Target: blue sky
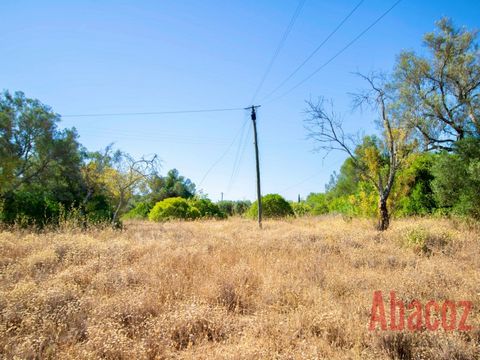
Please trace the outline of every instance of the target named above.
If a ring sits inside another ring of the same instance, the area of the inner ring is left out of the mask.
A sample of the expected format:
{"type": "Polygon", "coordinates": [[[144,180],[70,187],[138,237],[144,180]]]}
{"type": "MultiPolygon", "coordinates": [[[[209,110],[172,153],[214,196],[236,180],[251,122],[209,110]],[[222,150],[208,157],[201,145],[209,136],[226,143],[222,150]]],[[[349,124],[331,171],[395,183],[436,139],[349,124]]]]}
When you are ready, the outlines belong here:
{"type": "MultiPolygon", "coordinates": [[[[24,91],[28,97],[37,98],[62,115],[74,114],[171,111],[195,109],[227,108],[248,106],[283,32],[298,4],[297,0],[185,1],[41,1],[5,0],[0,3],[0,34],[2,53],[0,60],[0,89],[24,91]]],[[[480,29],[480,1],[422,1],[404,0],[362,38],[307,82],[279,100],[262,104],[262,98],[288,76],[322,41],[359,1],[321,1],[307,0],[258,97],[258,124],[263,193],[279,193],[289,199],[323,190],[333,171],[338,170],[344,158],[343,154],[314,153],[303,126],[305,100],[322,96],[333,99],[337,111],[343,113],[347,131],[373,133],[375,114],[352,112],[349,94],[365,86],[352,72],[390,71],[401,49],[423,52],[422,35],[434,29],[434,22],[443,16],[450,16],[457,25],[480,29]]],[[[61,126],[78,128],[81,143],[91,150],[98,150],[113,142],[115,146],[136,156],[157,153],[163,161],[163,173],[174,167],[191,179],[213,199],[218,200],[222,191],[226,199],[255,199],[255,171],[253,146],[248,111],[233,111],[220,113],[64,118],[61,126]]],[[[318,53],[286,86],[286,91],[331,57],[393,4],[393,0],[365,0],[355,13],[318,53]]]]}

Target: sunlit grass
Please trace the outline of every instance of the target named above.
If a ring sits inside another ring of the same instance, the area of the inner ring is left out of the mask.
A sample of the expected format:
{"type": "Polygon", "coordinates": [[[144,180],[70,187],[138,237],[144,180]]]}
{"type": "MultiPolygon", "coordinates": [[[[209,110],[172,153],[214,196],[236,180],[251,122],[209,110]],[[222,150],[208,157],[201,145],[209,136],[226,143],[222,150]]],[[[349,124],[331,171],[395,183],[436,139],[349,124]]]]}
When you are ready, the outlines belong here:
{"type": "Polygon", "coordinates": [[[70,230],[32,234],[18,231],[0,233],[0,358],[62,358],[153,359],[175,358],[290,359],[386,359],[390,358],[455,359],[480,359],[480,333],[478,329],[467,333],[437,331],[403,332],[369,332],[368,328],[373,290],[394,291],[405,302],[413,300],[471,300],[475,306],[468,322],[479,327],[480,321],[478,302],[480,295],[480,231],[450,221],[434,219],[396,220],[388,231],[379,234],[369,221],[325,217],[280,221],[267,221],[262,232],[257,229],[255,222],[242,219],[219,221],[153,223],[129,222],[124,231],[96,230],[85,232],[70,230]]]}

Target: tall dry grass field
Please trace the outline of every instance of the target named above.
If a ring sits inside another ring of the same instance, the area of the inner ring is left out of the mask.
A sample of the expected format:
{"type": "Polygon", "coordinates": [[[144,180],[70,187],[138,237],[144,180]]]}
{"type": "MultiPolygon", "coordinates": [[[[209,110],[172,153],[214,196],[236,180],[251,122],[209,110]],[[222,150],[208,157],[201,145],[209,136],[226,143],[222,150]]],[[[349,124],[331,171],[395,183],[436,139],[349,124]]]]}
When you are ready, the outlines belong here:
{"type": "Polygon", "coordinates": [[[7,359],[87,359],[91,358],[120,359],[407,359],[480,359],[480,311],[480,231],[450,221],[427,219],[395,221],[389,231],[377,233],[369,221],[329,218],[266,222],[263,231],[259,231],[254,222],[238,219],[223,221],[153,223],[129,223],[124,231],[103,230],[84,232],[71,230],[37,234],[3,231],[0,235],[0,357],[7,359]],[[405,303],[417,298],[423,303],[431,299],[441,302],[446,299],[473,301],[474,307],[467,322],[477,327],[470,331],[368,331],[374,290],[383,290],[388,314],[388,294],[391,289],[405,303]]]}

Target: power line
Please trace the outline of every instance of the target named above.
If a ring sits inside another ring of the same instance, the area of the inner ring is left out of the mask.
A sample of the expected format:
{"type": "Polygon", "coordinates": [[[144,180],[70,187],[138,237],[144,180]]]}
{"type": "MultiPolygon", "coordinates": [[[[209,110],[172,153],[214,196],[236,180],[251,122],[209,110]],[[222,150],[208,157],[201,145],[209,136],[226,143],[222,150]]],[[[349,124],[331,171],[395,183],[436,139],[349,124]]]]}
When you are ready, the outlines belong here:
{"type": "Polygon", "coordinates": [[[237,167],[232,179],[231,180],[231,184],[229,184],[229,189],[235,182],[240,171],[241,166],[244,156],[245,152],[248,142],[248,138],[249,138],[252,131],[252,126],[251,123],[247,130],[247,132],[243,146],[240,152],[240,155],[238,160],[237,167]]]}
{"type": "Polygon", "coordinates": [[[200,187],[209,174],[213,169],[226,155],[228,153],[238,137],[243,131],[247,122],[247,120],[245,120],[242,126],[238,131],[232,141],[229,145],[225,151],[210,167],[202,178],[198,186],[200,187]]]}
{"type": "Polygon", "coordinates": [[[267,94],[263,100],[267,99],[276,92],[296,74],[302,67],[306,65],[307,62],[311,60],[314,56],[328,41],[344,24],[355,12],[365,0],[361,0],[343,19],[335,28],[314,50],[302,63],[298,65],[296,69],[289,75],[275,88],[271,92],[267,94]]]}
{"type": "Polygon", "coordinates": [[[63,117],[102,117],[123,116],[146,115],[165,115],[176,114],[199,113],[218,112],[235,111],[244,110],[244,106],[240,108],[224,108],[210,109],[188,110],[168,111],[146,112],[134,112],[112,113],[100,113],[80,114],[76,114],[60,115],[63,117]]]}
{"type": "MultiPolygon", "coordinates": [[[[235,157],[234,163],[232,168],[232,172],[230,178],[227,188],[227,192],[229,192],[234,181],[235,176],[236,177],[239,164],[240,154],[241,153],[243,148],[244,148],[247,141],[250,129],[250,127],[247,128],[247,132],[245,134],[245,125],[242,129],[242,133],[239,141],[235,157]]],[[[248,119],[246,119],[244,125],[248,122],[248,119]]]]}
{"type": "MultiPolygon", "coordinates": [[[[166,139],[181,140],[193,141],[198,140],[202,140],[214,142],[227,143],[223,137],[202,136],[194,135],[187,135],[175,133],[169,132],[171,133],[152,131],[133,131],[129,129],[109,128],[100,127],[92,126],[87,126],[89,127],[85,130],[92,131],[88,134],[95,133],[100,133],[109,134],[114,136],[116,135],[128,137],[151,137],[162,140],[166,139]]],[[[83,129],[81,133],[86,133],[83,129]]]]}
{"type": "Polygon", "coordinates": [[[290,93],[296,89],[318,73],[320,71],[334,60],[339,56],[357,41],[366,33],[385,17],[388,13],[392,11],[402,0],[397,0],[394,4],[379,17],[372,23],[342,48],[329,59],[313,72],[301,81],[284,93],[276,98],[267,102],[268,103],[275,101],[281,98],[290,93]]]}
{"type": "Polygon", "coordinates": [[[169,143],[191,145],[204,145],[219,146],[223,146],[229,142],[218,140],[215,141],[207,138],[188,138],[173,136],[163,136],[149,135],[129,134],[121,133],[103,132],[101,133],[97,132],[91,133],[79,132],[80,139],[81,138],[86,135],[90,137],[103,138],[108,137],[115,140],[133,140],[152,141],[158,144],[159,140],[163,143],[169,143]]]}
{"type": "Polygon", "coordinates": [[[251,103],[253,104],[258,94],[262,88],[264,83],[272,68],[272,67],[284,45],[286,40],[290,33],[296,20],[300,13],[306,1],[307,0],[300,0],[294,13],[278,44],[272,57],[268,65],[266,70],[263,75],[260,82],[257,87],[252,98],[251,103]]]}

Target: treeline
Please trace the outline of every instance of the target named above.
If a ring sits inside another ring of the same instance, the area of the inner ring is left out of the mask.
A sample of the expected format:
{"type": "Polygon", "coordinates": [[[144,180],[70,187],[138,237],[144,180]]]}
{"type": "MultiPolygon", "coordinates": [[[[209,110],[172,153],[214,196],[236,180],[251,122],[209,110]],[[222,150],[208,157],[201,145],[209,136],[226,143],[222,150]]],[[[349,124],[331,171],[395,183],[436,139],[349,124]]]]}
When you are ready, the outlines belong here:
{"type": "MultiPolygon", "coordinates": [[[[398,174],[397,178],[388,201],[388,206],[393,216],[398,217],[434,215],[452,215],[480,219],[480,141],[476,139],[466,139],[458,142],[453,152],[427,153],[417,153],[410,155],[406,165],[398,174]]],[[[349,216],[378,217],[378,193],[371,183],[363,178],[361,173],[354,165],[351,159],[347,159],[342,166],[339,173],[333,175],[324,193],[311,193],[303,202],[294,205],[296,213],[319,215],[331,213],[336,214],[343,214],[349,216]]]]}
{"type": "Polygon", "coordinates": [[[12,225],[41,228],[47,225],[57,225],[63,222],[75,223],[84,227],[94,224],[109,224],[120,227],[122,217],[133,207],[131,212],[148,213],[155,203],[171,197],[193,198],[196,194],[195,185],[189,180],[179,175],[178,171],[172,170],[165,176],[160,175],[159,161],[157,155],[136,159],[126,153],[108,146],[102,151],[90,152],[79,143],[76,129],[59,129],[60,116],[38,100],[30,99],[20,92],[12,94],[6,90],[0,97],[0,223],[4,225],[12,225]]]}
{"type": "Polygon", "coordinates": [[[63,223],[83,227],[100,224],[120,227],[124,219],[148,219],[158,221],[173,219],[224,218],[245,213],[252,203],[245,201],[225,201],[215,204],[196,190],[196,185],[173,168],[163,177],[160,173],[160,162],[157,156],[136,158],[115,148],[111,145],[100,151],[90,152],[79,143],[76,129],[59,129],[60,116],[38,100],[30,99],[20,92],[12,94],[6,90],[0,97],[0,224],[5,226],[34,227],[56,226],[63,223]]]}

